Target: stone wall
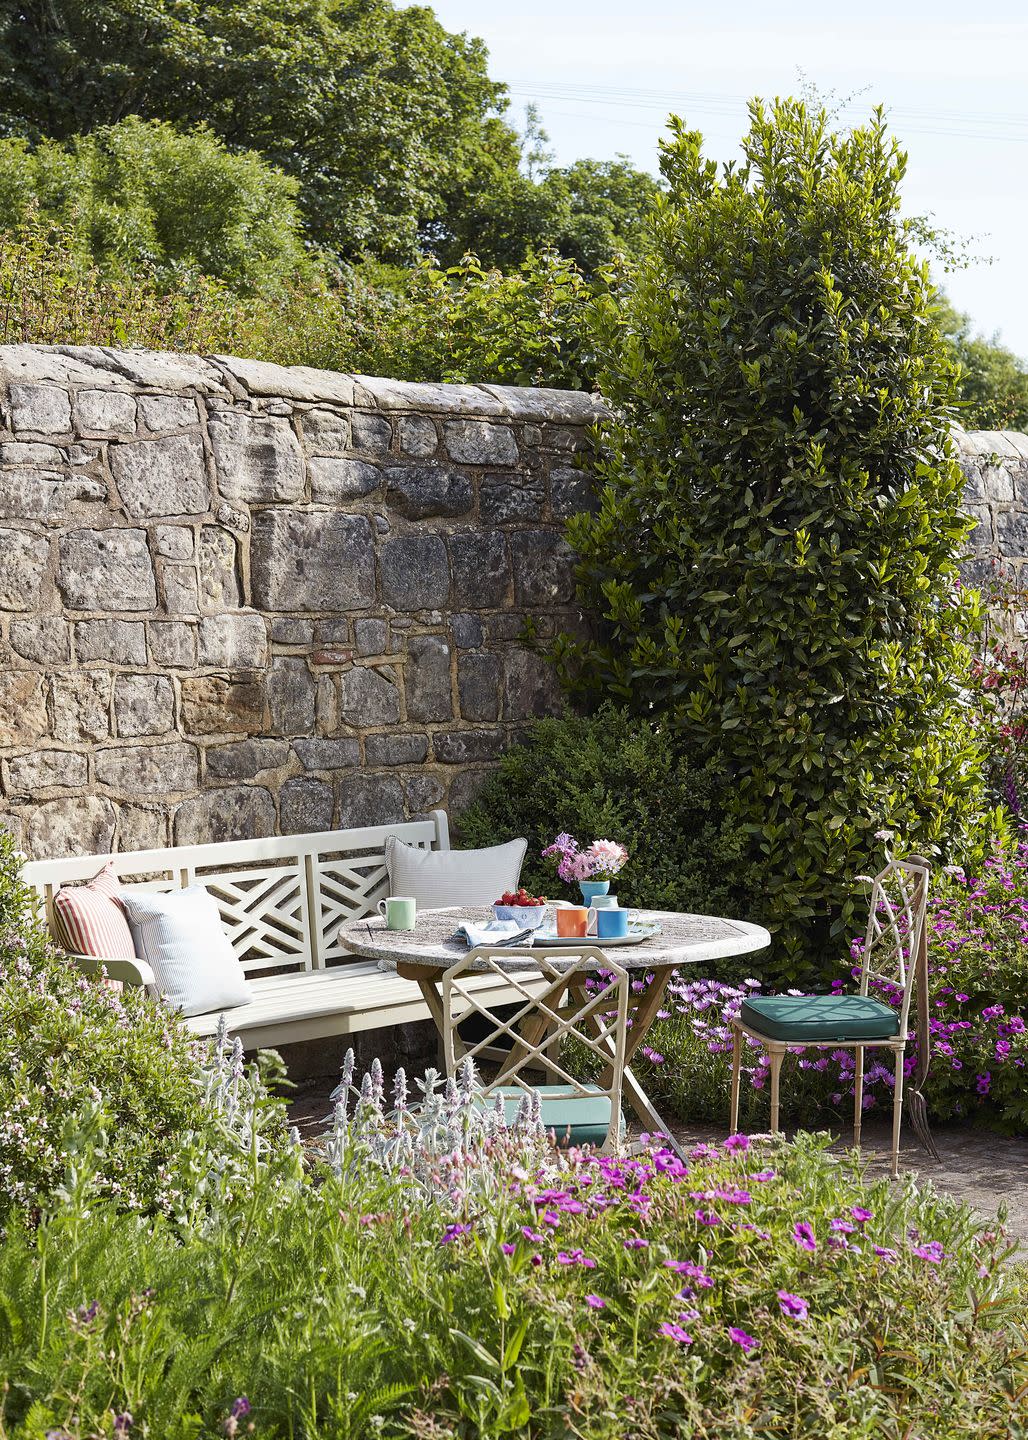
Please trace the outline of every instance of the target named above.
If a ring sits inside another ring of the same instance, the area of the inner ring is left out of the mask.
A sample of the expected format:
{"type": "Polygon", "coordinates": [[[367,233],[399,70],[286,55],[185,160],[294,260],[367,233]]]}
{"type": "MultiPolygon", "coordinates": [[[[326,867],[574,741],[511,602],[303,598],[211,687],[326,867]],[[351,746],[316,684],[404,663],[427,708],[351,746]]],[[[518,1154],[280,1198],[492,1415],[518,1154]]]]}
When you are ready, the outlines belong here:
{"type": "Polygon", "coordinates": [[[520,724],[558,703],[552,674],[520,639],[528,616],[543,635],[578,623],[562,520],[588,501],[590,483],[574,462],[599,408],[587,395],[496,387],[410,384],[237,360],[95,348],[0,347],[0,815],[30,855],[45,856],[317,830],[416,816],[439,804],[459,810],[520,724]]]}
{"type": "Polygon", "coordinates": [[[1024,589],[1028,584],[1028,574],[1021,573],[1028,558],[1028,436],[1015,432],[960,432],[958,436],[962,467],[967,478],[965,506],[978,523],[970,538],[968,558],[963,568],[968,583],[987,586],[1002,571],[1024,589]]]}

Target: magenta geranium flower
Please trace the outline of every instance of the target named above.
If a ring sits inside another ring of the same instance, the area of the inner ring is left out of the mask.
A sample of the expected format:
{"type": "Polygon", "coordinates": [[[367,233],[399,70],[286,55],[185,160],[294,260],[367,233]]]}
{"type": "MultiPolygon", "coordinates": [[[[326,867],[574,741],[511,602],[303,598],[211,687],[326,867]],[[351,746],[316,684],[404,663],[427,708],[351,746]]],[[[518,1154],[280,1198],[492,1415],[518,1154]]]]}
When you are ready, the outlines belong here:
{"type": "Polygon", "coordinates": [[[591,1308],[597,1310],[606,1308],[606,1300],[595,1294],[587,1294],[585,1297],[586,1304],[591,1308]]]}
{"type": "Polygon", "coordinates": [[[659,1327],[659,1333],[664,1336],[673,1340],[682,1345],[689,1345],[693,1343],[692,1338],[681,1325],[670,1321],[664,1321],[659,1327]]]}
{"type": "Polygon", "coordinates": [[[782,1314],[788,1318],[803,1320],[808,1317],[808,1303],[801,1297],[783,1290],[778,1290],[777,1296],[782,1314]]]}
{"type": "Polygon", "coordinates": [[[910,1253],[914,1256],[934,1264],[939,1264],[947,1257],[940,1242],[930,1241],[923,1245],[910,1247],[910,1253]]]}
{"type": "Polygon", "coordinates": [[[755,1338],[739,1327],[732,1326],[728,1330],[728,1334],[730,1339],[741,1347],[745,1353],[749,1354],[753,1349],[757,1348],[759,1342],[755,1338]]]}
{"type": "Polygon", "coordinates": [[[807,1222],[796,1222],[793,1228],[793,1236],[796,1242],[800,1247],[812,1252],[817,1249],[817,1243],[812,1226],[807,1222]]]}
{"type": "Polygon", "coordinates": [[[724,1149],[730,1152],[745,1152],[750,1147],[750,1139],[746,1134],[738,1133],[729,1136],[723,1143],[724,1149]]]}

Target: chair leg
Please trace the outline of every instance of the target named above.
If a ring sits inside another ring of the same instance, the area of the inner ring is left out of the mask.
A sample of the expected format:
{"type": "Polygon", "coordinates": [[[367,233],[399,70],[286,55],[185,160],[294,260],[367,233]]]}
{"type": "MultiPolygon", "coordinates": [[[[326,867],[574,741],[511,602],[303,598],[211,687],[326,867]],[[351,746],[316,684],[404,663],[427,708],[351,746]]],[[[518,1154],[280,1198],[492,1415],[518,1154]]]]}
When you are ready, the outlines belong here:
{"type": "Polygon", "coordinates": [[[863,1101],[864,1064],[864,1046],[857,1046],[855,1050],[854,1095],[854,1119],[853,1123],[854,1139],[854,1148],[859,1151],[861,1142],[861,1136],[863,1101]]]}
{"type": "Polygon", "coordinates": [[[891,1171],[892,1178],[898,1178],[899,1170],[899,1153],[902,1116],[904,1081],[904,1051],[900,1048],[896,1052],[895,1065],[891,1171]]]}
{"type": "Polygon", "coordinates": [[[779,1111],[780,1075],[784,1054],[782,1050],[773,1050],[769,1052],[771,1079],[770,1100],[770,1130],[773,1135],[779,1133],[779,1111]]]}
{"type": "Polygon", "coordinates": [[[743,1044],[743,1034],[741,1028],[733,1025],[733,1039],[730,1118],[730,1134],[736,1134],[738,1129],[738,1123],[741,1081],[741,1071],[743,1044]]]}

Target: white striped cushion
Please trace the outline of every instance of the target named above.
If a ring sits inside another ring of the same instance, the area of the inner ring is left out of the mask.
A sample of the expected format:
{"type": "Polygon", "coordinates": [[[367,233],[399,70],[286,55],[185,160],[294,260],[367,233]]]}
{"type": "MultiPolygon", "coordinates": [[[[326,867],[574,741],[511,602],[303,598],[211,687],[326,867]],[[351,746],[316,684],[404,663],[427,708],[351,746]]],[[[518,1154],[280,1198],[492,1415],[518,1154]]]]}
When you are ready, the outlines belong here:
{"type": "Polygon", "coordinates": [[[153,968],[157,984],[168,1004],[185,1016],[211,1013],[249,1003],[254,995],[224,930],[216,902],[203,886],[192,885],[168,892],[121,891],[121,900],[126,909],[138,956],[153,968]]]}
{"type": "Polygon", "coordinates": [[[427,850],[415,848],[390,835],[384,845],[391,894],[413,897],[421,908],[437,908],[451,906],[485,906],[493,904],[505,891],[517,889],[522,866],[527,849],[527,840],[522,838],[493,847],[469,850],[427,850]]]}
{"type": "Polygon", "coordinates": [[[121,883],[110,862],[86,885],[60,887],[53,899],[53,926],[55,938],[65,949],[74,954],[111,959],[134,959],[136,955],[130,928],[119,898],[121,883]]]}

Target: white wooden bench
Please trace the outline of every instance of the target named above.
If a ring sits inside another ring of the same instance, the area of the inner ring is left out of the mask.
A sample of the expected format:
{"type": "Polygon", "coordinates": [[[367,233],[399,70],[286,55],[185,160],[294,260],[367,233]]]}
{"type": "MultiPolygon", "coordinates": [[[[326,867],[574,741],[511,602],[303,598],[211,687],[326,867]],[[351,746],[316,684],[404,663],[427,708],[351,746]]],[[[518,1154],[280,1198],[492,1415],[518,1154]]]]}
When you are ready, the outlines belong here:
{"type": "MultiPolygon", "coordinates": [[[[225,1011],[230,1034],[240,1036],[247,1050],[347,1034],[431,1018],[417,984],[345,952],[338,940],[340,925],[373,911],[388,888],[383,842],[391,835],[419,848],[449,849],[448,821],[444,811],[433,811],[429,820],[306,835],[28,862],[23,876],[42,898],[52,930],[52,896],[61,885],[88,882],[109,860],[127,888],[166,890],[191,884],[204,885],[216,900],[226,932],[255,993],[251,1003],[225,1011]]],[[[105,961],[110,978],[156,990],[153,972],[143,961],[105,961]]],[[[197,1036],[212,1035],[218,1027],[219,1012],[186,1018],[183,1023],[197,1036]]],[[[89,973],[98,969],[98,961],[76,955],[73,960],[89,973]]]]}

